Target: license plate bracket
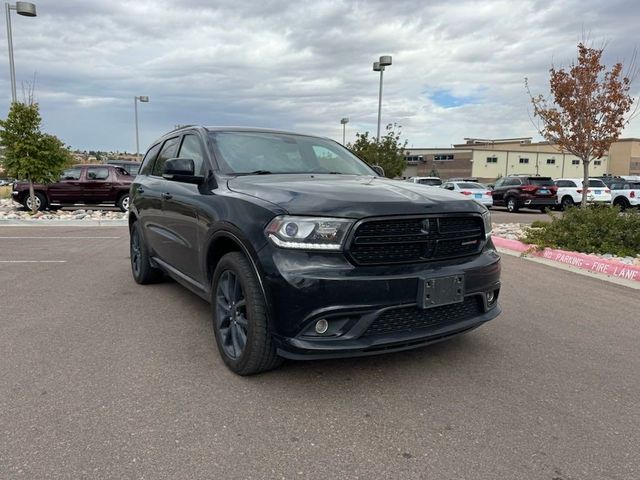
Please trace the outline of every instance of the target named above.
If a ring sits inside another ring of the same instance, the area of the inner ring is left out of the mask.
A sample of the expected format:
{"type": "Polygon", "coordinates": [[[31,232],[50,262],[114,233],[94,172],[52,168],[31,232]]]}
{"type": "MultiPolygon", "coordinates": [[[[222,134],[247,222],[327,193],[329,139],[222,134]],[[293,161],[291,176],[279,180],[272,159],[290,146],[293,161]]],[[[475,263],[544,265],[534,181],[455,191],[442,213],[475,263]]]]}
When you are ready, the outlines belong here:
{"type": "Polygon", "coordinates": [[[462,302],[464,299],[464,274],[457,275],[424,279],[420,280],[417,303],[419,307],[425,309],[462,302]]]}

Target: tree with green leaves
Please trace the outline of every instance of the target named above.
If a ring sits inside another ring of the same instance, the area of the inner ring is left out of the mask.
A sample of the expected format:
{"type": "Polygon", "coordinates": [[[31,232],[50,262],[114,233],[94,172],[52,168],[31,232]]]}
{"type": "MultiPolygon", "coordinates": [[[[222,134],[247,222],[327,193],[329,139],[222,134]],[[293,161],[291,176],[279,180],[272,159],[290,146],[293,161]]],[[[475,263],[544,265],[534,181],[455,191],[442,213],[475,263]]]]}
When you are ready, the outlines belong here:
{"type": "Polygon", "coordinates": [[[0,120],[0,143],[5,149],[4,167],[8,175],[18,179],[23,179],[29,181],[31,210],[35,213],[37,209],[33,184],[38,183],[49,183],[57,180],[63,169],[72,162],[71,154],[57,137],[40,131],[41,118],[38,103],[23,103],[13,102],[5,120],[0,120]]]}
{"type": "Polygon", "coordinates": [[[400,126],[394,123],[386,126],[386,134],[380,138],[379,142],[374,138],[370,136],[368,131],[363,133],[356,133],[356,141],[352,144],[346,146],[361,158],[371,165],[380,165],[384,170],[385,176],[389,178],[393,178],[401,175],[407,165],[404,156],[407,140],[401,141],[401,137],[400,126]]]}
{"type": "Polygon", "coordinates": [[[534,114],[540,121],[537,127],[540,134],[548,141],[559,146],[562,151],[572,154],[581,159],[583,166],[583,182],[582,205],[585,206],[587,202],[589,167],[591,161],[601,158],[607,153],[612,143],[618,139],[622,130],[633,115],[627,117],[634,100],[629,93],[634,72],[624,75],[622,62],[616,62],[608,72],[601,61],[604,50],[590,47],[579,42],[577,60],[568,69],[551,67],[550,72],[550,98],[540,95],[534,96],[531,92],[526,78],[525,84],[534,109],[534,114]]]}

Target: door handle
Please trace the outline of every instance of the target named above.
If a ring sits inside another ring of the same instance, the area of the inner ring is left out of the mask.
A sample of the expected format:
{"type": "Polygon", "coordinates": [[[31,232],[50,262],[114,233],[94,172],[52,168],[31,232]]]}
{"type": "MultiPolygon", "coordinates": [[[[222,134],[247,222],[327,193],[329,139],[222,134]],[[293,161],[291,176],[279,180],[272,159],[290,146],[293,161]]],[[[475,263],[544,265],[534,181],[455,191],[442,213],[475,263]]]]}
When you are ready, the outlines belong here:
{"type": "Polygon", "coordinates": [[[161,196],[163,199],[168,200],[173,198],[173,195],[169,193],[162,193],[161,196]]]}

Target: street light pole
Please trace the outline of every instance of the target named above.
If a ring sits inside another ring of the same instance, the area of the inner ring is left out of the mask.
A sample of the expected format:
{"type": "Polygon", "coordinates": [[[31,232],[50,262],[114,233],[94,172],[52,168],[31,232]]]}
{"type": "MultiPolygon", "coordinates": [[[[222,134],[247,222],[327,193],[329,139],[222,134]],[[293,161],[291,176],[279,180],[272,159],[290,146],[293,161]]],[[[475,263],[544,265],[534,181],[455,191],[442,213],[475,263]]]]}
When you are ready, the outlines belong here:
{"type": "Polygon", "coordinates": [[[16,4],[5,3],[5,13],[7,29],[7,33],[9,56],[10,76],[11,84],[12,104],[17,102],[15,70],[12,37],[11,16],[11,10],[16,10],[19,15],[30,17],[34,17],[37,16],[35,4],[27,2],[16,2],[16,4]]]}
{"type": "Polygon", "coordinates": [[[378,143],[380,138],[381,120],[382,90],[383,92],[383,73],[386,66],[392,65],[392,56],[381,56],[378,62],[373,62],[373,71],[380,71],[379,94],[378,114],[377,127],[377,134],[376,138],[378,143]]]}
{"type": "Polygon", "coordinates": [[[139,137],[138,116],[138,112],[137,105],[138,101],[146,103],[150,102],[148,96],[134,96],[134,104],[135,124],[136,146],[136,158],[140,159],[139,158],[139,137]]]}
{"type": "Polygon", "coordinates": [[[345,145],[346,137],[346,125],[349,121],[349,117],[345,117],[341,119],[341,123],[343,127],[343,145],[345,145]]]}

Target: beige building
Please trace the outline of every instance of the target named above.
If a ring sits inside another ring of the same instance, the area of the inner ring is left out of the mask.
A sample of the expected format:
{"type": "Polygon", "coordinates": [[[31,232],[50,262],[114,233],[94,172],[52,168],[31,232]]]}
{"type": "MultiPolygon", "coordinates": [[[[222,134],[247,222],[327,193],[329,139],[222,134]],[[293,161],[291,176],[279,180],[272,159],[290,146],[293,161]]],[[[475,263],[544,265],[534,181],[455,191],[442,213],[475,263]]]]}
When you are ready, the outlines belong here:
{"type": "Polygon", "coordinates": [[[405,179],[415,176],[430,176],[434,172],[443,179],[459,177],[467,177],[471,173],[473,150],[461,148],[412,148],[405,151],[405,158],[407,166],[401,177],[405,179]]]}
{"type": "MultiPolygon", "coordinates": [[[[453,148],[434,149],[428,148],[411,149],[404,155],[407,162],[407,170],[403,173],[403,177],[417,176],[426,176],[435,169],[443,179],[454,177],[474,177],[482,181],[491,181],[499,177],[514,174],[526,174],[548,176],[553,178],[572,177],[582,177],[583,167],[579,158],[573,155],[561,152],[556,146],[547,142],[533,142],[530,136],[521,138],[491,139],[465,138],[465,143],[453,145],[453,148]]],[[[590,163],[590,175],[596,176],[609,175],[640,175],[640,139],[634,138],[619,139],[612,145],[607,155],[590,163]]]]}

